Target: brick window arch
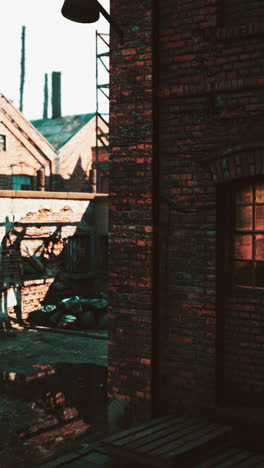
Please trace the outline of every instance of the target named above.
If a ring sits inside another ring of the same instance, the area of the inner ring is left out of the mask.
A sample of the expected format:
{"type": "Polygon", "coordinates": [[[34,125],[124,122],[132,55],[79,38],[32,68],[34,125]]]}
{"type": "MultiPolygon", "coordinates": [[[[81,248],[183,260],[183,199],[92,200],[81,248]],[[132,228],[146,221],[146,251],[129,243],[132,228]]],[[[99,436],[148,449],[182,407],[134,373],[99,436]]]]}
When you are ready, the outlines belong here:
{"type": "Polygon", "coordinates": [[[211,173],[213,180],[216,184],[224,182],[232,181],[250,177],[264,175],[264,143],[254,143],[256,144],[238,145],[231,146],[223,150],[216,152],[211,156],[207,155],[200,161],[202,165],[208,169],[211,173]]]}

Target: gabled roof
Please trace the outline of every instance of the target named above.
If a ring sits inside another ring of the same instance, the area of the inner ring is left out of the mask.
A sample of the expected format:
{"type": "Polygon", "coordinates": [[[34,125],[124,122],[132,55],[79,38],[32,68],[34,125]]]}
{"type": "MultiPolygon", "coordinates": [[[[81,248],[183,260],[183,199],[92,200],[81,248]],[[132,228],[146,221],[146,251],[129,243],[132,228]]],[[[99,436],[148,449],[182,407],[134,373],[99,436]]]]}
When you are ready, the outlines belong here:
{"type": "Polygon", "coordinates": [[[89,113],[91,114],[86,114],[66,116],[54,119],[50,118],[40,119],[30,121],[34,126],[49,142],[57,151],[65,145],[81,128],[95,116],[95,113],[89,113]]]}
{"type": "Polygon", "coordinates": [[[23,115],[4,95],[0,94],[0,120],[3,124],[27,149],[37,160],[43,159],[43,158],[50,162],[56,159],[57,153],[45,138],[23,115]]]}

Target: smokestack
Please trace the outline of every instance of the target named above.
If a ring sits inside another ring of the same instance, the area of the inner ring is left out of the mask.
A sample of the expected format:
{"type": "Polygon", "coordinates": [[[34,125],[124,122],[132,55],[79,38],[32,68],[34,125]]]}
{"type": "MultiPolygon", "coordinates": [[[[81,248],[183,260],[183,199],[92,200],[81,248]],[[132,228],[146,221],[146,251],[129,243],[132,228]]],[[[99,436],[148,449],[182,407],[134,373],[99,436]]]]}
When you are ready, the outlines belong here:
{"type": "Polygon", "coordinates": [[[52,72],[52,118],[55,119],[61,117],[61,72],[52,72]]]}
{"type": "Polygon", "coordinates": [[[23,101],[24,93],[25,73],[25,37],[26,27],[24,26],[22,26],[21,43],[21,63],[20,82],[20,98],[19,109],[22,113],[23,111],[23,101]]]}
{"type": "Polygon", "coordinates": [[[45,191],[45,170],[46,169],[42,168],[37,171],[37,190],[40,191],[45,191]]]}
{"type": "Polygon", "coordinates": [[[44,76],[44,95],[43,112],[43,118],[48,118],[48,75],[47,72],[44,76]]]}

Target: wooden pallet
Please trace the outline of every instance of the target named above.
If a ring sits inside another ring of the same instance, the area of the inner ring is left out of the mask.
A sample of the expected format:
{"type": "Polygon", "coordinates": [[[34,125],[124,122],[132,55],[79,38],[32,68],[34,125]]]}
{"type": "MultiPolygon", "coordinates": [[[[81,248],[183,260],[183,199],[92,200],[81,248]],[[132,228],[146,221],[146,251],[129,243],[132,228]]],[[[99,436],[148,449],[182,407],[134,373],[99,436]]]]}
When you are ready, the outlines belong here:
{"type": "Polygon", "coordinates": [[[236,447],[226,446],[221,446],[216,449],[214,449],[208,452],[205,460],[202,462],[195,465],[195,468],[210,468],[214,467],[221,468],[264,468],[264,454],[260,454],[251,452],[246,450],[242,450],[236,447]]]}
{"type": "Polygon", "coordinates": [[[231,431],[231,427],[204,421],[186,416],[180,417],[169,417],[155,419],[145,424],[138,426],[105,439],[103,443],[109,454],[124,457],[127,459],[132,459],[142,464],[160,467],[181,466],[192,466],[195,459],[200,461],[202,453],[206,454],[210,448],[216,447],[218,443],[226,440],[230,437],[231,431]]]}

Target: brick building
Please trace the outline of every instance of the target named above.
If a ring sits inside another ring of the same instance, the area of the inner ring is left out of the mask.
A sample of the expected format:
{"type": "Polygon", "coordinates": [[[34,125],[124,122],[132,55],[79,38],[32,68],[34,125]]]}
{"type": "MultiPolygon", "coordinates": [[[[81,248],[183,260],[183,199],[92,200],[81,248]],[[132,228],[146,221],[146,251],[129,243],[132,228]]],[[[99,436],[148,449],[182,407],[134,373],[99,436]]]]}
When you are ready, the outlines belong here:
{"type": "Polygon", "coordinates": [[[2,95],[0,95],[0,212],[0,323],[5,313],[13,315],[15,306],[21,306],[23,318],[27,318],[30,313],[39,308],[41,304],[56,304],[59,300],[73,295],[92,296],[107,289],[108,200],[106,194],[89,193],[89,182],[86,178],[92,163],[92,154],[91,141],[95,139],[94,130],[95,124],[89,125],[90,121],[95,121],[94,115],[77,116],[44,120],[54,121],[49,127],[54,140],[55,149],[36,128],[2,95]],[[56,140],[62,142],[62,155],[56,151],[56,140]],[[69,180],[67,171],[68,167],[73,170],[69,180]],[[78,157],[81,161],[78,167],[78,157]],[[84,171],[82,163],[86,166],[84,171]]]}
{"type": "MultiPolygon", "coordinates": [[[[92,183],[92,167],[96,152],[96,117],[94,113],[89,114],[63,116],[33,120],[32,123],[37,129],[57,151],[57,158],[53,176],[53,190],[60,191],[88,192],[97,191],[99,187],[108,188],[101,184],[101,180],[98,176],[98,187],[93,190],[92,183]]],[[[98,151],[100,161],[103,155],[106,162],[108,159],[108,153],[103,146],[99,146],[98,151]]],[[[103,121],[101,121],[102,132],[107,130],[103,121]]]]}
{"type": "Polygon", "coordinates": [[[264,196],[264,163],[262,122],[264,103],[263,1],[211,0],[175,1],[143,0],[130,3],[111,0],[111,15],[124,32],[123,44],[113,30],[111,35],[110,180],[110,235],[109,276],[111,296],[110,314],[112,322],[109,346],[109,397],[116,393],[120,399],[128,400],[138,420],[154,414],[165,414],[181,408],[228,408],[227,413],[243,406],[261,408],[264,385],[264,344],[263,327],[264,269],[263,224],[264,196]]]}
{"type": "Polygon", "coordinates": [[[55,163],[57,154],[53,147],[46,140],[25,118],[3,95],[0,95],[0,154],[1,158],[0,167],[0,189],[15,190],[40,190],[51,189],[51,175],[54,171],[55,163]]]}
{"type": "Polygon", "coordinates": [[[53,187],[52,189],[57,191],[90,192],[101,192],[108,189],[107,168],[108,170],[108,153],[107,149],[108,143],[108,127],[103,118],[97,117],[95,113],[77,115],[63,116],[61,110],[61,72],[52,72],[52,99],[51,118],[48,118],[46,111],[42,119],[33,120],[31,123],[47,140],[57,151],[57,156],[52,179],[53,187]],[[97,139],[97,132],[100,132],[101,140],[97,139]]]}

